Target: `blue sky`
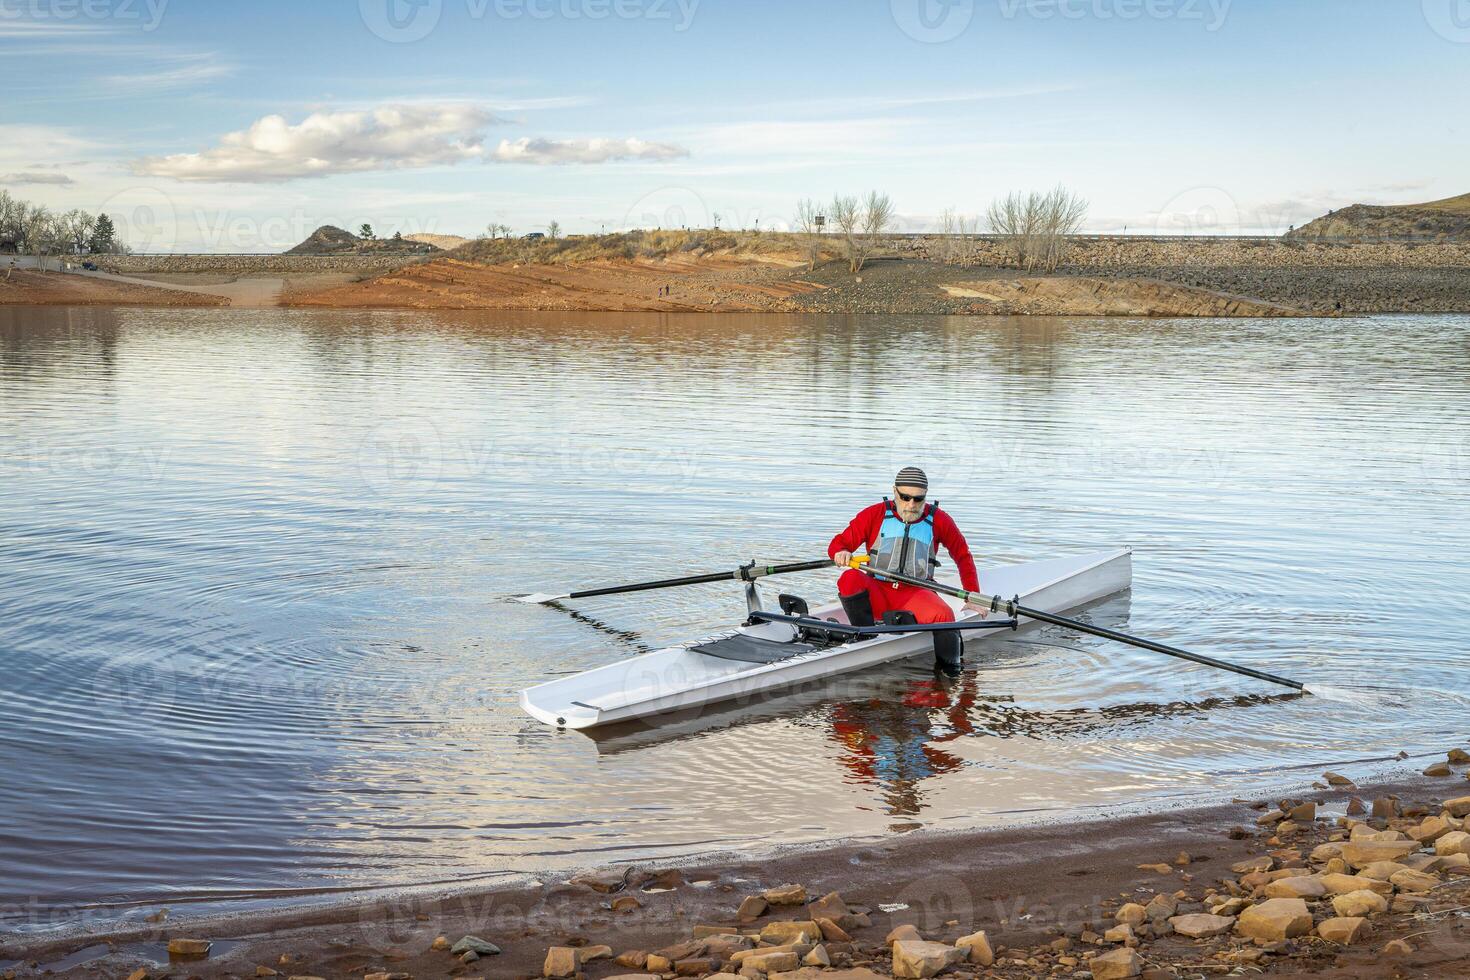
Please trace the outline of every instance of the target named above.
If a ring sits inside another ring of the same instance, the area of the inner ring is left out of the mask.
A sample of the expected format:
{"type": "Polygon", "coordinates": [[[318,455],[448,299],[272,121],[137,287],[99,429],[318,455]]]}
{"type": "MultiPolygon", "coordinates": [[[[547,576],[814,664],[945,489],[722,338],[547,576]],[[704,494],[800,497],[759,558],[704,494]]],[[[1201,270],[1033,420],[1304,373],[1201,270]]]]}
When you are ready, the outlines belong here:
{"type": "Polygon", "coordinates": [[[1470,89],[1470,0],[823,0],[325,0],[229,4],[191,0],[0,0],[0,188],[54,207],[109,211],[140,250],[256,251],[293,243],[320,223],[474,235],[494,220],[528,232],[555,220],[572,233],[658,225],[785,226],[799,198],[887,190],[906,229],[932,227],[946,207],[976,215],[1002,193],[1064,183],[1090,200],[1089,229],[1153,232],[1276,231],[1347,203],[1423,201],[1470,191],[1470,140],[1463,94],[1470,89]]]}

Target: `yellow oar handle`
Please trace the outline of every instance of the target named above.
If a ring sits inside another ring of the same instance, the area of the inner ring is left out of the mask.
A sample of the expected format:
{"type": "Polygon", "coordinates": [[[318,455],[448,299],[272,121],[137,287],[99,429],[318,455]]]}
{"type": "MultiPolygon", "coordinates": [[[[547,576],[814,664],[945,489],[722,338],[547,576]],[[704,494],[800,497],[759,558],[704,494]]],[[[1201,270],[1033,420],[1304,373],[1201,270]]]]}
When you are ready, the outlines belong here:
{"type": "Polygon", "coordinates": [[[855,555],[850,556],[848,563],[848,567],[855,569],[860,569],[862,565],[867,564],[870,560],[870,555],[855,555]]]}

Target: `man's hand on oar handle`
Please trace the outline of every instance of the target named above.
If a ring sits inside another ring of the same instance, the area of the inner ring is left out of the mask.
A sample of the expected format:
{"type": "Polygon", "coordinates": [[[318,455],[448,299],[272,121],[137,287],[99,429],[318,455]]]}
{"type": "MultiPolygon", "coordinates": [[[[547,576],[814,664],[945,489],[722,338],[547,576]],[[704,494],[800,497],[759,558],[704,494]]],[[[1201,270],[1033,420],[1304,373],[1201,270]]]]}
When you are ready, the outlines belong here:
{"type": "MultiPolygon", "coordinates": [[[[839,567],[860,569],[871,560],[869,555],[855,555],[847,551],[840,551],[834,557],[834,563],[839,567]]],[[[964,608],[977,612],[982,619],[987,618],[990,610],[988,604],[966,601],[964,608]]]]}

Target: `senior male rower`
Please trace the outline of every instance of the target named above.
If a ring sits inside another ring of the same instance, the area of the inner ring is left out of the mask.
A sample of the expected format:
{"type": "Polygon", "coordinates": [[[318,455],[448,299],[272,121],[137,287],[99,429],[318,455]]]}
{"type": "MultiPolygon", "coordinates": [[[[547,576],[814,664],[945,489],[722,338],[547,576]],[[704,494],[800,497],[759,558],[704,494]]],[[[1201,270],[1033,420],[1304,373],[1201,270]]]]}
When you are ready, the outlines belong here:
{"type": "MultiPolygon", "coordinates": [[[[948,604],[935,592],[916,586],[882,580],[847,566],[854,552],[862,546],[871,557],[868,567],[876,571],[890,570],[913,578],[930,579],[937,564],[937,548],[942,545],[956,565],[964,590],[979,591],[978,574],[966,540],[951,517],[938,509],[937,503],[927,503],[928,481],[925,472],[911,465],[900,470],[894,481],[894,499],[887,498],[860,511],[843,531],[833,537],[828,551],[835,564],[848,569],[837,580],[840,598],[850,624],[857,626],[873,625],[876,618],[893,611],[908,611],[917,623],[951,622],[955,618],[948,604]]],[[[956,673],[962,660],[963,640],[958,630],[934,631],[936,663],[947,672],[956,673]]]]}

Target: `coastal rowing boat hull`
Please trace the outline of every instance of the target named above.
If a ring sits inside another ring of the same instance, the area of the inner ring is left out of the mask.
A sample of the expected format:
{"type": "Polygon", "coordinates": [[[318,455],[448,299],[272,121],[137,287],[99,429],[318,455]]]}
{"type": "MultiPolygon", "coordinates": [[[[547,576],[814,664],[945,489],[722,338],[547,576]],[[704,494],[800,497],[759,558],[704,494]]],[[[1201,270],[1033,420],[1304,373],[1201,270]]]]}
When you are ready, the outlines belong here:
{"type": "MultiPolygon", "coordinates": [[[[780,643],[793,637],[790,624],[766,622],[652,652],[529,688],[520,694],[521,707],[536,720],[563,728],[586,729],[727,701],[746,699],[769,692],[824,680],[849,672],[922,654],[932,655],[932,637],[926,633],[885,635],[853,643],[807,651],[770,663],[748,663],[699,652],[691,648],[739,633],[780,643]]],[[[1131,548],[1120,548],[1105,552],[988,568],[980,573],[980,592],[1006,597],[1018,596],[1024,605],[1059,614],[1131,587],[1131,548]]],[[[840,602],[813,608],[811,616],[847,622],[840,602]]],[[[965,634],[970,649],[1005,630],[980,630],[965,634]]],[[[979,615],[961,608],[959,600],[946,597],[959,621],[970,621],[979,615]]]]}

